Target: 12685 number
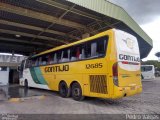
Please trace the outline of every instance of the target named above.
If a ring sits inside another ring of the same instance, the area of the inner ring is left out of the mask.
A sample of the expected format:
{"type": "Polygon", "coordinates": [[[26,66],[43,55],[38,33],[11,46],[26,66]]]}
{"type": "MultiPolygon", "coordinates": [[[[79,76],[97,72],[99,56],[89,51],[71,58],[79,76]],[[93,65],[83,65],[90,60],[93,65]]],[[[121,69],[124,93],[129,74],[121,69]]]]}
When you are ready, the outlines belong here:
{"type": "Polygon", "coordinates": [[[102,68],[103,66],[103,64],[101,63],[96,63],[94,64],[86,64],[86,69],[91,69],[98,68],[102,68]]]}

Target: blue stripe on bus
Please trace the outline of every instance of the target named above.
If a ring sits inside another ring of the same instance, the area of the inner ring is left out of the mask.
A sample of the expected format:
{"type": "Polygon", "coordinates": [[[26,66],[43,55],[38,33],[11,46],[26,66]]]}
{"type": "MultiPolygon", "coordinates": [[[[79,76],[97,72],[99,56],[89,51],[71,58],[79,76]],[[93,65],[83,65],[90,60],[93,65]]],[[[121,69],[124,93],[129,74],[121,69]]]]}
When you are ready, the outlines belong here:
{"type": "Polygon", "coordinates": [[[34,68],[33,66],[32,68],[30,68],[31,75],[34,82],[38,84],[42,84],[46,85],[47,83],[45,80],[39,67],[34,68]]]}

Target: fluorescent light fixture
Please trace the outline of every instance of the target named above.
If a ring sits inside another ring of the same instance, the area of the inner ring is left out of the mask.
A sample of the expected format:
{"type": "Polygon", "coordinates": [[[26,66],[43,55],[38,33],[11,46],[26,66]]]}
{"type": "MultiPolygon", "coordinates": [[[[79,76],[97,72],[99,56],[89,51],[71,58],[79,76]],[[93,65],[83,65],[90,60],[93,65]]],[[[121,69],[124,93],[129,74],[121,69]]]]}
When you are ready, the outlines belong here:
{"type": "Polygon", "coordinates": [[[17,37],[21,37],[21,35],[16,34],[15,36],[17,37]]]}
{"type": "MultiPolygon", "coordinates": [[[[12,56],[12,54],[10,53],[0,53],[0,55],[8,55],[12,56]]],[[[22,55],[18,54],[14,54],[14,56],[24,56],[22,55]]]]}

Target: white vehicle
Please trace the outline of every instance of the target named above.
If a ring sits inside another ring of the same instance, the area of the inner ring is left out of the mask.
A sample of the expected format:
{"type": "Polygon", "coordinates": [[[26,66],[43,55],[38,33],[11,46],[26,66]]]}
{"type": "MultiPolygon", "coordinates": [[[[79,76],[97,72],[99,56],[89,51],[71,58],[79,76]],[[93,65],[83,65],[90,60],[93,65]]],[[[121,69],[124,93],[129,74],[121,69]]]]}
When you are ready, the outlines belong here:
{"type": "Polygon", "coordinates": [[[155,79],[155,69],[154,65],[141,65],[141,69],[142,79],[147,80],[151,80],[155,79]]]}
{"type": "Polygon", "coordinates": [[[0,66],[0,85],[8,85],[9,81],[9,67],[0,66]]]}

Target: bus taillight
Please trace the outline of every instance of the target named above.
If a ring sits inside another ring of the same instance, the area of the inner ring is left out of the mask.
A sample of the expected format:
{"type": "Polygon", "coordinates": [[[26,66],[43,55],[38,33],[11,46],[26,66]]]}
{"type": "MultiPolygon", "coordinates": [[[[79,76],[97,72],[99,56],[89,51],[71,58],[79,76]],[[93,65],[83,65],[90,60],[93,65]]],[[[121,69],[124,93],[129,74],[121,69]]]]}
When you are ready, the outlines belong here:
{"type": "Polygon", "coordinates": [[[116,86],[118,86],[118,63],[116,63],[118,62],[114,63],[112,68],[113,74],[113,81],[116,86]]]}

